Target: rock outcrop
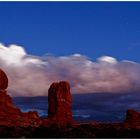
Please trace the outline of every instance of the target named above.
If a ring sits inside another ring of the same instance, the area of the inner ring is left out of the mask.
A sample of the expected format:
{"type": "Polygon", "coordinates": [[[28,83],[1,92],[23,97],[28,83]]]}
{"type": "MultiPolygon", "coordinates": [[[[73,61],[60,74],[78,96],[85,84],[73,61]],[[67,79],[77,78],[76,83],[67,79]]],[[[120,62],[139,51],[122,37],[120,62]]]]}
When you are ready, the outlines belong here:
{"type": "Polygon", "coordinates": [[[12,102],[12,98],[8,95],[7,96],[7,92],[6,90],[8,86],[8,79],[5,73],[0,69],[0,125],[11,126],[23,126],[21,127],[28,126],[37,126],[41,124],[41,120],[38,115],[37,112],[30,112],[24,113],[20,111],[20,109],[15,106],[12,102]]]}
{"type": "Polygon", "coordinates": [[[12,102],[12,98],[8,95],[7,95],[8,79],[6,74],[0,69],[0,125],[9,126],[19,126],[26,127],[28,126],[37,127],[41,125],[45,125],[54,124],[58,126],[62,126],[64,127],[69,126],[73,123],[72,116],[72,99],[70,91],[70,86],[68,82],[62,81],[58,83],[53,83],[50,87],[48,91],[48,119],[41,119],[35,111],[31,112],[24,113],[20,111],[20,109],[15,106],[12,102]]]}
{"type": "Polygon", "coordinates": [[[140,113],[134,110],[131,109],[127,110],[126,115],[126,117],[125,124],[133,126],[140,126],[140,113]]]}
{"type": "Polygon", "coordinates": [[[48,119],[49,123],[53,124],[57,124],[59,126],[64,126],[62,127],[70,126],[72,123],[73,122],[72,117],[72,97],[70,91],[70,86],[68,82],[64,81],[59,81],[61,82],[52,83],[52,84],[49,89],[48,92],[48,119]]]}

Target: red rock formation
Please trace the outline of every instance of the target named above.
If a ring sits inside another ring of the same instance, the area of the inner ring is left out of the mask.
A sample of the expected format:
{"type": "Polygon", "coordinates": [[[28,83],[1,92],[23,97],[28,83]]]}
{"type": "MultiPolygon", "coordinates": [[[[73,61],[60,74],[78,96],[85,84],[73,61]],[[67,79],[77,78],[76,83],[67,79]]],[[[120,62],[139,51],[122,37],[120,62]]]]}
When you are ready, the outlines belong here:
{"type": "Polygon", "coordinates": [[[48,113],[48,119],[42,119],[38,116],[37,112],[30,112],[24,113],[20,111],[20,109],[15,106],[12,102],[12,98],[8,95],[7,94],[6,88],[8,87],[8,79],[5,73],[0,69],[0,125],[11,126],[32,126],[36,127],[40,125],[56,124],[59,126],[67,126],[72,124],[72,99],[70,91],[70,86],[68,82],[62,81],[58,83],[53,83],[50,87],[48,91],[48,100],[49,104],[48,113]]]}
{"type": "Polygon", "coordinates": [[[140,113],[135,111],[135,110],[134,110],[131,109],[127,110],[126,114],[126,118],[125,123],[132,126],[140,126],[140,113]]]}
{"type": "Polygon", "coordinates": [[[49,123],[57,124],[59,126],[67,126],[72,124],[72,99],[70,91],[70,87],[69,83],[65,81],[62,81],[58,83],[53,83],[50,87],[48,91],[48,119],[49,123]]]}
{"type": "Polygon", "coordinates": [[[8,86],[8,79],[5,73],[0,69],[0,88],[1,90],[5,90],[8,86]]]}
{"type": "Polygon", "coordinates": [[[5,73],[0,69],[0,125],[13,126],[37,126],[41,124],[41,120],[38,115],[37,112],[33,112],[23,113],[12,103],[12,98],[8,95],[7,94],[6,87],[7,89],[8,83],[8,79],[5,73]]]}

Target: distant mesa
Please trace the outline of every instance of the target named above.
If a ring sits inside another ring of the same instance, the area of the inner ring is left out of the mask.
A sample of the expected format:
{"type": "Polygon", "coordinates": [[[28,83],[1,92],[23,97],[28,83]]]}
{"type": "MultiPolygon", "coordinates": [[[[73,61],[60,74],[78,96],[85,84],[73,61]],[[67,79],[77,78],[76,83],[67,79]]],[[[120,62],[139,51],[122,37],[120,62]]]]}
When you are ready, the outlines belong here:
{"type": "Polygon", "coordinates": [[[48,117],[49,123],[56,124],[59,126],[68,126],[72,124],[73,123],[72,114],[72,98],[70,90],[70,86],[68,82],[64,81],[59,81],[61,82],[56,82],[52,83],[48,91],[48,117]]]}

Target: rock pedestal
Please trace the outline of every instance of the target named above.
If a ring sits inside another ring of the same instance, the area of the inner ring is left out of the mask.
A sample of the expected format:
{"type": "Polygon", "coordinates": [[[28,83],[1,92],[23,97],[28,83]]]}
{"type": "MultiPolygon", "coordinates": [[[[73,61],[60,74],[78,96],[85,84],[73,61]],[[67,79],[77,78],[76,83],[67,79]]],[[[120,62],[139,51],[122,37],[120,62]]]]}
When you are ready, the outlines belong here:
{"type": "Polygon", "coordinates": [[[53,124],[57,124],[59,126],[65,126],[63,127],[69,126],[71,125],[73,121],[72,120],[72,97],[70,91],[70,86],[68,82],[64,81],[59,81],[61,82],[52,83],[52,84],[49,89],[48,92],[48,119],[49,123],[53,124]]]}

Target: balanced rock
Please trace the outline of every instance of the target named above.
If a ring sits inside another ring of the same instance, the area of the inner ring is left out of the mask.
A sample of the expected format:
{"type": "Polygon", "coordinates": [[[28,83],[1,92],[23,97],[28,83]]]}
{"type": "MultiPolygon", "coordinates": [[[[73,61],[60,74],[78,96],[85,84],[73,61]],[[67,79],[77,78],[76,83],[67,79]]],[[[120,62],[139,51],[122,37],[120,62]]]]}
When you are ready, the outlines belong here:
{"type": "Polygon", "coordinates": [[[12,101],[12,98],[8,95],[7,94],[6,88],[8,87],[8,79],[5,73],[0,68],[0,125],[11,126],[37,126],[41,124],[41,120],[38,115],[37,112],[33,111],[35,112],[30,112],[24,113],[20,111],[20,109],[15,106],[12,101]]]}
{"type": "Polygon", "coordinates": [[[0,89],[3,90],[7,89],[8,85],[8,78],[6,74],[5,74],[3,70],[0,69],[0,89]]]}
{"type": "Polygon", "coordinates": [[[56,124],[59,126],[63,126],[65,127],[71,125],[73,121],[72,120],[72,98],[70,90],[70,86],[68,82],[64,81],[59,81],[61,82],[56,82],[51,85],[48,91],[48,119],[49,123],[56,124]]]}
{"type": "Polygon", "coordinates": [[[130,109],[128,110],[127,110],[126,114],[126,118],[125,123],[132,126],[140,126],[140,113],[134,110],[130,109]]]}

